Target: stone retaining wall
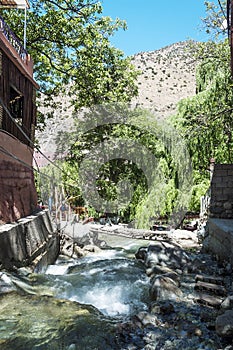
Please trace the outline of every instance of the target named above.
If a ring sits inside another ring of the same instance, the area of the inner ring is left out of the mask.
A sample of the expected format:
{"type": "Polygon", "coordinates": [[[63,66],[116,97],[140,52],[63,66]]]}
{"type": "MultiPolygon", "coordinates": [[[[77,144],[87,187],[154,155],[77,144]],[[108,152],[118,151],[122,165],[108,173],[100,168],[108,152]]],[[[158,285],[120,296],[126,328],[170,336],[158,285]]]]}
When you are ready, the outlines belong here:
{"type": "Polygon", "coordinates": [[[60,251],[60,239],[58,233],[53,229],[48,211],[41,211],[34,215],[21,219],[16,223],[3,225],[0,226],[0,263],[3,268],[9,269],[14,266],[18,267],[31,265],[36,270],[41,270],[49,264],[54,263],[60,251]]]}
{"type": "Polygon", "coordinates": [[[211,194],[209,212],[209,218],[207,224],[207,229],[209,234],[204,241],[203,245],[206,250],[217,256],[220,261],[228,261],[233,265],[233,164],[215,164],[211,184],[211,194]]]}
{"type": "Polygon", "coordinates": [[[204,242],[204,246],[205,250],[209,251],[217,256],[219,260],[224,261],[224,260],[229,261],[233,266],[233,220],[227,219],[210,218],[207,225],[209,234],[204,242]]]}
{"type": "Polygon", "coordinates": [[[214,169],[213,175],[211,183],[211,198],[210,203],[209,216],[212,218],[233,219],[233,164],[215,164],[214,169]]]}

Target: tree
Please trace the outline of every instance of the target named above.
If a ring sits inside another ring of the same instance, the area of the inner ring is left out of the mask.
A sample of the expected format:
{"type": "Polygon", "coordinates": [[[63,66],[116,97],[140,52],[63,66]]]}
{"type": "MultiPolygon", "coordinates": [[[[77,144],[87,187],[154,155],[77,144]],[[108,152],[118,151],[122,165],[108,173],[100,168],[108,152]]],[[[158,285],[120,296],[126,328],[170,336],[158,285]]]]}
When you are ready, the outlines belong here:
{"type": "MultiPolygon", "coordinates": [[[[77,108],[101,103],[105,101],[129,101],[137,92],[137,87],[135,81],[137,74],[129,59],[124,57],[123,52],[111,46],[109,38],[117,29],[126,29],[126,23],[118,19],[114,21],[109,17],[102,17],[102,8],[99,2],[92,0],[29,0],[30,8],[27,15],[27,49],[34,61],[34,68],[35,78],[40,85],[40,92],[44,94],[43,104],[49,103],[51,107],[53,97],[63,93],[71,97],[73,105],[77,108]]],[[[10,10],[1,10],[4,18],[22,41],[23,35],[23,18],[24,14],[20,11],[10,10]]]]}
{"type": "Polygon", "coordinates": [[[138,108],[133,109],[124,104],[105,105],[96,106],[85,114],[82,120],[77,121],[76,139],[71,135],[71,144],[66,160],[63,165],[65,170],[63,179],[66,190],[72,197],[76,197],[76,205],[91,205],[99,212],[106,212],[120,215],[125,222],[136,220],[136,226],[142,228],[149,228],[154,220],[162,215],[181,214],[180,206],[187,207],[191,172],[189,159],[182,141],[173,129],[168,125],[160,124],[151,112],[138,108]],[[81,188],[79,192],[74,186],[81,188]]]}
{"type": "Polygon", "coordinates": [[[220,27],[225,15],[223,11],[226,1],[222,1],[219,11],[212,3],[206,2],[207,8],[209,14],[205,20],[208,32],[212,27],[220,40],[210,41],[206,43],[198,43],[196,51],[196,57],[199,62],[196,72],[196,96],[181,101],[178,105],[178,112],[176,116],[172,118],[173,122],[183,135],[187,142],[194,169],[194,183],[192,204],[193,208],[198,208],[198,203],[197,196],[204,195],[209,185],[209,173],[208,171],[210,158],[214,158],[217,163],[233,163],[233,141],[232,137],[233,123],[233,83],[230,70],[230,51],[228,39],[223,39],[224,29],[220,27]]]}
{"type": "Polygon", "coordinates": [[[227,25],[228,25],[227,12],[227,0],[219,0],[215,2],[205,1],[206,11],[206,16],[203,20],[204,30],[205,28],[206,33],[210,35],[213,39],[217,40],[218,38],[222,38],[227,35],[228,30],[227,25]]]}

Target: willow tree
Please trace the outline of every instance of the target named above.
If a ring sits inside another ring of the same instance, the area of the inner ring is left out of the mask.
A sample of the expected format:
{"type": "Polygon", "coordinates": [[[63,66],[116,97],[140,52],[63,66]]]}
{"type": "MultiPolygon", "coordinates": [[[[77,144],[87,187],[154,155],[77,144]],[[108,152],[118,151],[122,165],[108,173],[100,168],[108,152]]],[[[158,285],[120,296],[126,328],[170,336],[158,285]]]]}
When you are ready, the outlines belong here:
{"type": "MultiPolygon", "coordinates": [[[[30,6],[27,15],[27,49],[34,61],[34,68],[35,78],[40,85],[40,90],[46,98],[43,103],[51,103],[51,98],[62,93],[72,96],[72,101],[75,107],[88,106],[106,101],[129,101],[137,92],[135,81],[137,75],[128,58],[124,58],[123,52],[113,47],[108,39],[119,29],[126,29],[126,23],[118,19],[113,20],[109,17],[102,17],[102,4],[93,0],[29,0],[30,6]]],[[[1,14],[19,38],[23,39],[23,28],[24,12],[17,10],[1,10],[1,14]]]]}
{"type": "Polygon", "coordinates": [[[173,128],[158,121],[153,113],[139,108],[133,109],[125,104],[105,104],[94,108],[86,113],[83,119],[77,121],[76,140],[71,137],[70,147],[64,167],[63,179],[67,193],[75,199],[75,205],[89,205],[99,213],[103,212],[120,215],[125,222],[133,221],[138,228],[149,228],[157,217],[162,215],[170,218],[175,213],[181,213],[182,209],[180,206],[187,206],[187,201],[184,195],[189,192],[191,171],[188,156],[186,157],[185,147],[173,128]],[[79,186],[80,192],[74,187],[79,186]]]}
{"type": "Polygon", "coordinates": [[[177,119],[178,123],[182,126],[183,132],[188,141],[193,161],[195,167],[207,167],[210,158],[215,158],[217,162],[233,162],[233,156],[232,150],[233,144],[232,140],[233,114],[233,110],[232,106],[233,100],[232,81],[229,64],[230,60],[228,41],[218,43],[210,43],[206,44],[205,50],[210,56],[205,58],[201,63],[197,69],[196,77],[197,93],[194,97],[184,100],[179,103],[177,119]]]}
{"type": "Polygon", "coordinates": [[[209,175],[208,171],[210,158],[214,158],[217,163],[233,163],[233,137],[232,133],[233,127],[233,83],[230,68],[230,50],[228,38],[224,40],[225,28],[223,25],[225,16],[224,11],[224,7],[227,1],[222,1],[220,10],[212,3],[206,2],[208,13],[204,23],[207,25],[207,30],[213,33],[212,28],[214,29],[215,41],[212,40],[205,43],[199,43],[196,56],[198,63],[196,74],[196,96],[181,101],[178,106],[178,113],[172,120],[180,130],[187,141],[194,168],[194,179],[195,185],[194,190],[196,198],[193,198],[193,206],[198,207],[197,197],[204,193],[209,184],[209,175]]]}

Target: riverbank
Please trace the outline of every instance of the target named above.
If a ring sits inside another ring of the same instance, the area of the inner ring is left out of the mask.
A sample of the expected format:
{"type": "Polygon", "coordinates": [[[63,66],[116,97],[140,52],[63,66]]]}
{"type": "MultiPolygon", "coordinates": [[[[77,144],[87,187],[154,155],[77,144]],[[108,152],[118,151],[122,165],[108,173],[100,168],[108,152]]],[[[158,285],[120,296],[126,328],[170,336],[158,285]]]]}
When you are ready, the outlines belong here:
{"type": "MultiPolygon", "coordinates": [[[[82,257],[61,255],[55,265],[51,265],[44,274],[32,273],[26,269],[18,269],[17,273],[2,272],[0,278],[1,291],[0,336],[1,349],[6,350],[16,348],[22,350],[46,349],[72,350],[76,349],[105,350],[117,349],[126,350],[158,350],[179,349],[186,350],[203,349],[210,350],[231,349],[231,324],[224,314],[232,311],[232,272],[230,266],[222,266],[212,257],[202,251],[195,232],[174,231],[168,240],[142,240],[108,233],[106,226],[104,232],[98,234],[88,233],[75,238],[75,247],[87,252],[82,257]],[[200,289],[200,281],[212,286],[214,293],[209,290],[205,293],[200,289]],[[223,295],[218,296],[213,285],[217,285],[219,290],[225,290],[223,295]],[[90,249],[90,245],[97,246],[96,243],[100,245],[96,251],[90,249]],[[203,294],[212,295],[209,299],[203,298],[203,294]],[[208,282],[199,279],[209,277],[208,282]],[[227,328],[227,336],[223,334],[227,328]],[[208,302],[215,301],[215,305],[208,302]]],[[[69,252],[74,253],[71,238],[65,242],[69,252]]]]}
{"type": "Polygon", "coordinates": [[[227,318],[233,310],[232,269],[230,263],[217,261],[213,256],[204,252],[198,238],[197,231],[179,230],[156,232],[141,230],[129,229],[123,225],[90,225],[90,232],[108,246],[118,248],[126,242],[132,247],[139,239],[144,239],[142,248],[136,252],[136,258],[144,265],[145,273],[150,281],[148,310],[141,311],[128,322],[121,325],[120,338],[123,342],[131,337],[131,349],[137,349],[144,344],[142,349],[175,349],[179,348],[186,349],[225,349],[229,350],[232,343],[233,332],[232,319],[227,318]]]}
{"type": "MultiPolygon", "coordinates": [[[[136,257],[144,265],[146,275],[150,278],[149,296],[150,300],[147,311],[143,311],[138,314],[129,322],[122,326],[122,337],[128,337],[129,332],[132,337],[132,349],[138,349],[136,344],[144,342],[143,349],[153,350],[181,349],[191,350],[196,349],[217,350],[224,349],[233,350],[233,291],[232,266],[226,261],[217,261],[214,256],[204,252],[202,245],[199,241],[197,233],[184,230],[174,230],[168,234],[165,241],[159,235],[157,240],[150,241],[136,252],[136,257]]],[[[101,238],[114,245],[114,236],[107,237],[102,231],[101,238]]]]}
{"type": "Polygon", "coordinates": [[[117,248],[126,241],[132,247],[139,242],[143,245],[136,253],[136,258],[144,265],[145,273],[150,280],[148,309],[138,313],[129,321],[120,325],[119,337],[124,343],[126,339],[130,339],[131,349],[139,349],[141,345],[143,349],[175,349],[179,348],[186,349],[225,349],[229,350],[232,343],[233,334],[232,319],[233,300],[232,293],[232,266],[225,261],[219,262],[212,256],[204,252],[198,238],[197,231],[193,232],[185,230],[161,231],[154,232],[143,230],[130,229],[123,225],[89,225],[89,231],[93,237],[98,237],[99,242],[105,242],[106,246],[117,248]]]}

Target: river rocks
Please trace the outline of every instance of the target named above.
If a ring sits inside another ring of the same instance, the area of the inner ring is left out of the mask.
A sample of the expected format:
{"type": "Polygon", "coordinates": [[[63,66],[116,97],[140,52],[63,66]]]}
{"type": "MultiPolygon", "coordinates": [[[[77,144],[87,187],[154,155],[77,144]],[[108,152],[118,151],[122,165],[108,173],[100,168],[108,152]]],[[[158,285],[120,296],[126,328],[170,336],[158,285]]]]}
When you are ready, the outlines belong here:
{"type": "Polygon", "coordinates": [[[174,271],[171,269],[165,266],[158,265],[154,265],[154,266],[147,269],[146,270],[146,274],[150,277],[152,277],[156,275],[169,273],[173,273],[174,271]]]}
{"type": "Polygon", "coordinates": [[[82,248],[79,246],[75,244],[74,245],[73,249],[74,253],[72,256],[73,258],[75,254],[77,256],[75,257],[81,258],[89,254],[90,253],[97,253],[101,252],[101,250],[98,246],[92,245],[87,245],[82,248]]]}
{"type": "Polygon", "coordinates": [[[179,247],[166,242],[157,242],[157,243],[149,245],[148,248],[140,248],[136,254],[136,257],[144,262],[145,266],[147,267],[146,271],[147,275],[151,278],[149,293],[151,300],[156,301],[173,300],[177,300],[182,297],[182,293],[179,287],[180,285],[180,278],[179,273],[182,273],[182,270],[189,261],[187,254],[179,247]],[[175,268],[178,271],[174,271],[175,268]]]}
{"type": "MultiPolygon", "coordinates": [[[[183,248],[195,248],[199,246],[198,237],[198,233],[199,232],[195,231],[188,230],[182,229],[171,230],[171,237],[173,241],[177,243],[183,248]]],[[[193,225],[193,228],[197,227],[196,226],[196,221],[193,225]]],[[[192,227],[191,225],[190,229],[192,227]]]]}
{"type": "Polygon", "coordinates": [[[224,311],[228,310],[233,309],[233,296],[231,295],[230,297],[230,295],[226,298],[224,298],[226,299],[222,302],[220,311],[224,312],[224,311]]]}
{"type": "Polygon", "coordinates": [[[137,318],[138,318],[142,326],[146,326],[150,325],[157,326],[161,324],[161,323],[156,316],[157,315],[144,311],[141,312],[137,314],[137,318]]]}
{"type": "MultiPolygon", "coordinates": [[[[62,235],[61,244],[61,255],[62,255],[75,258],[81,258],[91,253],[97,253],[101,251],[100,247],[94,244],[93,244],[89,242],[93,242],[93,240],[87,239],[87,236],[85,240],[86,244],[79,244],[70,237],[66,235],[62,235]]],[[[95,241],[96,242],[100,243],[104,241],[97,241],[97,238],[95,241]]]]}
{"type": "Polygon", "coordinates": [[[135,252],[135,256],[138,260],[142,260],[144,262],[146,258],[147,254],[147,248],[145,247],[140,247],[136,253],[135,252]]]}
{"type": "Polygon", "coordinates": [[[233,339],[233,309],[231,310],[229,310],[225,311],[225,313],[217,317],[216,322],[216,331],[219,336],[233,339]]]}
{"type": "Polygon", "coordinates": [[[0,294],[8,293],[16,290],[17,289],[13,284],[10,277],[9,277],[7,273],[1,272],[0,273],[0,294]]]}
{"type": "MultiPolygon", "coordinates": [[[[225,349],[226,345],[233,337],[233,296],[228,296],[222,304],[220,310],[207,303],[201,304],[197,303],[196,299],[200,292],[195,289],[195,275],[196,277],[196,283],[208,285],[215,283],[214,287],[207,291],[212,298],[217,298],[213,292],[219,291],[228,286],[227,290],[231,290],[231,278],[225,267],[223,275],[217,260],[207,254],[202,253],[196,254],[196,245],[194,246],[195,250],[190,250],[190,247],[184,249],[178,244],[161,241],[149,245],[148,248],[143,247],[138,250],[136,257],[144,263],[147,275],[150,279],[149,295],[151,300],[149,308],[149,315],[144,312],[145,322],[141,322],[146,334],[144,339],[147,343],[143,349],[148,350],[154,350],[183,349],[187,350],[200,349],[216,350],[225,349]],[[225,284],[229,276],[229,283],[225,284]],[[150,315],[156,315],[154,319],[150,315]],[[224,345],[222,348],[221,338],[224,345]],[[153,325],[152,320],[156,320],[153,325]],[[204,280],[201,283],[200,278],[204,280]]],[[[220,303],[222,302],[224,296],[222,296],[220,303]]]]}
{"type": "Polygon", "coordinates": [[[180,284],[180,277],[178,273],[166,267],[157,265],[150,269],[147,269],[146,271],[147,275],[151,278],[155,277],[153,276],[162,275],[168,277],[175,281],[178,287],[180,284]]]}
{"type": "Polygon", "coordinates": [[[77,245],[74,245],[73,248],[73,254],[71,256],[73,257],[75,254],[77,258],[81,258],[85,256],[86,255],[87,255],[87,251],[85,255],[85,253],[83,249],[77,245]]]}
{"type": "Polygon", "coordinates": [[[181,291],[178,287],[176,282],[171,278],[165,275],[159,275],[161,276],[156,276],[152,279],[150,288],[149,293],[152,300],[176,300],[182,296],[182,292],[181,291]]]}
{"type": "Polygon", "coordinates": [[[151,303],[150,310],[151,313],[158,314],[171,314],[175,310],[173,305],[170,301],[164,300],[166,301],[155,302],[157,303],[151,303]]]}
{"type": "Polygon", "coordinates": [[[166,242],[157,242],[154,244],[152,244],[148,246],[146,257],[144,261],[146,266],[149,267],[156,265],[167,266],[165,267],[184,269],[189,261],[189,258],[185,251],[178,246],[176,246],[166,242]]]}

